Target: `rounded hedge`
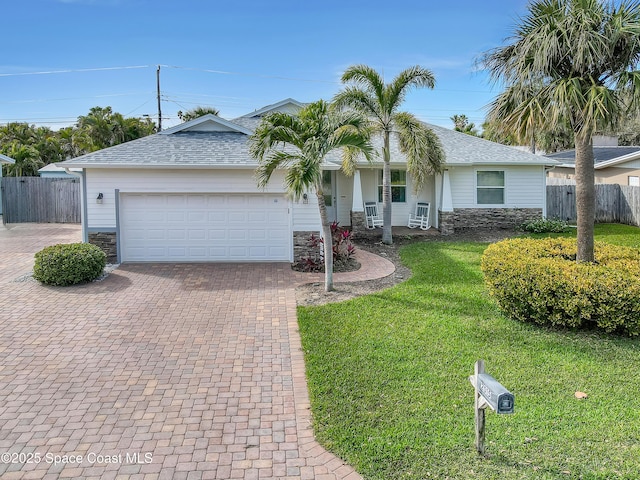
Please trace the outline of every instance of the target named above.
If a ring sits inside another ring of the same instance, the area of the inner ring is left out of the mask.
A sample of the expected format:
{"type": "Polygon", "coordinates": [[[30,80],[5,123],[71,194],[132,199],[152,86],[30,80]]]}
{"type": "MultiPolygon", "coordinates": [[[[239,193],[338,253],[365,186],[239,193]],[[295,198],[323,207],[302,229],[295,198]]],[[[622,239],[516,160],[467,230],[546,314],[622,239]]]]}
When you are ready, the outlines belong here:
{"type": "Polygon", "coordinates": [[[35,263],[33,276],[36,280],[49,285],[66,286],[94,280],[103,273],[106,263],[106,254],[97,246],[85,243],[75,243],[73,244],[60,244],[47,247],[35,254],[35,263]]]}
{"type": "Polygon", "coordinates": [[[634,337],[640,333],[640,250],[595,242],[595,263],[576,263],[577,245],[575,239],[561,238],[530,239],[519,238],[502,241],[488,246],[482,258],[482,269],[489,292],[496,300],[501,310],[509,317],[526,322],[575,328],[595,326],[607,332],[620,332],[634,337]]]}

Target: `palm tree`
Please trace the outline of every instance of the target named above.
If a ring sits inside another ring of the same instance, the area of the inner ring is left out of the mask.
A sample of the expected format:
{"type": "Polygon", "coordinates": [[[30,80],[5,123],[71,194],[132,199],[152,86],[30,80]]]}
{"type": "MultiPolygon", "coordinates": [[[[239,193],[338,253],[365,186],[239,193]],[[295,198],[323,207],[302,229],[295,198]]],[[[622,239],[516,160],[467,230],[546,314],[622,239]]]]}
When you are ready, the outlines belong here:
{"type": "Polygon", "coordinates": [[[361,153],[370,161],[374,150],[369,141],[370,133],[367,120],[354,112],[340,112],[332,110],[327,102],[320,100],[304,107],[297,115],[275,112],[265,116],[250,138],[250,152],[259,162],[256,172],[258,186],[265,188],[276,168],[286,168],[284,183],[289,194],[296,200],[300,198],[306,190],[314,189],[317,197],[324,241],[325,291],[333,291],[333,264],[332,237],[324,197],[321,166],[326,155],[337,149],[342,150],[342,171],[350,176],[355,171],[357,158],[361,153]]]}
{"type": "Polygon", "coordinates": [[[96,106],[91,108],[87,115],[78,117],[76,127],[81,133],[80,137],[84,139],[88,139],[90,143],[81,145],[82,149],[90,152],[99,150],[125,142],[125,134],[123,124],[124,120],[122,115],[116,112],[113,112],[111,106],[103,107],[96,106]]]}
{"type": "Polygon", "coordinates": [[[205,115],[208,114],[219,115],[219,110],[213,107],[207,107],[199,106],[184,112],[178,110],[178,116],[182,122],[186,122],[205,115]]]}
{"type": "Polygon", "coordinates": [[[40,159],[40,155],[37,149],[32,145],[25,145],[14,139],[11,143],[3,145],[1,152],[14,159],[15,163],[6,166],[6,172],[7,176],[21,177],[22,176],[37,176],[39,169],[45,166],[44,162],[40,159]]]}
{"type": "Polygon", "coordinates": [[[392,204],[390,162],[391,158],[390,147],[390,138],[393,133],[397,136],[400,149],[407,159],[407,170],[413,179],[415,191],[419,190],[428,176],[441,171],[445,155],[436,134],[410,113],[398,111],[407,94],[412,88],[423,87],[433,88],[435,84],[434,76],[430,71],[419,66],[410,67],[399,73],[390,84],[385,84],[380,74],[366,65],[355,65],[348,68],[342,76],[342,83],[353,83],[335,96],[334,102],[337,106],[343,108],[351,108],[367,116],[373,124],[374,132],[382,135],[383,181],[382,189],[383,209],[383,230],[382,243],[389,244],[393,243],[391,223],[392,204]]]}
{"type": "Polygon", "coordinates": [[[558,125],[568,125],[573,132],[576,152],[576,201],[578,217],[578,239],[577,262],[593,262],[595,206],[594,165],[592,138],[593,132],[613,127],[627,110],[636,109],[640,104],[640,73],[637,69],[640,58],[640,5],[637,1],[605,2],[601,0],[536,0],[529,5],[527,14],[520,21],[509,44],[486,53],[483,60],[493,79],[505,84],[505,90],[491,104],[488,120],[505,123],[521,137],[531,137],[533,131],[553,132],[558,125]]]}
{"type": "Polygon", "coordinates": [[[457,114],[450,117],[450,118],[454,124],[454,130],[463,133],[473,136],[478,136],[478,133],[475,127],[475,123],[469,121],[468,117],[464,114],[458,115],[457,114]]]}

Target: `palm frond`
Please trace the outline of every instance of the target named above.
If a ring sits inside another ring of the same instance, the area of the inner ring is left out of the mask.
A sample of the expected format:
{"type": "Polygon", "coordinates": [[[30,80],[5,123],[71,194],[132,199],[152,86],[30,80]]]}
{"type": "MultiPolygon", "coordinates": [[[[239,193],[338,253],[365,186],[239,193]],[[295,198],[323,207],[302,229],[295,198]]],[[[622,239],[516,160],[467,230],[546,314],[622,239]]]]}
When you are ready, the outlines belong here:
{"type": "Polygon", "coordinates": [[[350,108],[368,117],[375,118],[379,123],[384,123],[385,119],[381,110],[380,105],[376,97],[365,91],[353,86],[349,86],[334,96],[333,103],[337,109],[341,109],[350,108]]]}
{"type": "Polygon", "coordinates": [[[401,151],[407,158],[407,169],[414,180],[414,191],[417,192],[424,184],[429,176],[442,171],[445,155],[441,144],[436,134],[423,123],[410,113],[402,112],[396,115],[395,119],[396,131],[401,151]]]}
{"type": "Polygon", "coordinates": [[[435,77],[431,71],[418,65],[406,69],[399,73],[387,87],[385,93],[385,103],[387,115],[390,115],[402,104],[408,92],[414,88],[425,87],[433,89],[435,85],[435,77]]]}
{"type": "Polygon", "coordinates": [[[278,150],[272,150],[261,157],[255,172],[255,176],[257,183],[260,188],[266,187],[272,175],[277,168],[286,168],[301,161],[301,155],[278,150]]]}
{"type": "MultiPolygon", "coordinates": [[[[291,196],[297,199],[304,191],[317,185],[321,178],[321,167],[324,157],[334,149],[349,149],[351,155],[362,154],[367,158],[371,157],[373,149],[370,143],[370,123],[355,111],[341,111],[331,108],[327,102],[321,100],[305,106],[296,116],[282,113],[273,114],[266,116],[250,138],[250,153],[259,161],[255,176],[259,186],[265,187],[276,169],[281,168],[285,170],[284,185],[291,196]]],[[[351,165],[345,164],[347,168],[346,173],[352,173],[351,165]]]]}
{"type": "Polygon", "coordinates": [[[341,79],[343,83],[352,83],[376,98],[381,102],[384,96],[385,86],[383,79],[374,69],[366,65],[361,64],[351,66],[344,72],[341,79]]]}

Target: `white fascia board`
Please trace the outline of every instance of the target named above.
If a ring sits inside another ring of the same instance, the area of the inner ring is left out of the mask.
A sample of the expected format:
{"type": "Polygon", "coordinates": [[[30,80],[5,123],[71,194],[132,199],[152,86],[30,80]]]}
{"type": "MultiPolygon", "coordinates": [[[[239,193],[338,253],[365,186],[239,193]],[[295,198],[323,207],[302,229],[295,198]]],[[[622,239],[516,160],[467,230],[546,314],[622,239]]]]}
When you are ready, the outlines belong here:
{"type": "Polygon", "coordinates": [[[629,154],[609,160],[605,161],[595,164],[595,169],[600,169],[615,165],[629,161],[639,159],[640,157],[640,151],[636,152],[633,152],[629,154]]]}
{"type": "Polygon", "coordinates": [[[157,133],[161,135],[167,135],[183,131],[204,123],[213,122],[221,125],[243,134],[250,135],[253,133],[251,130],[215,115],[211,114],[207,114],[205,115],[162,131],[157,133]]]}
{"type": "Polygon", "coordinates": [[[227,164],[196,165],[156,164],[133,164],[129,163],[123,164],[117,164],[109,163],[107,164],[101,163],[79,164],[75,163],[72,165],[76,168],[89,169],[171,169],[175,170],[190,169],[253,169],[257,168],[258,164],[249,165],[227,164]]]}
{"type": "Polygon", "coordinates": [[[0,163],[5,163],[12,164],[16,163],[14,159],[3,154],[0,154],[0,163]]]}

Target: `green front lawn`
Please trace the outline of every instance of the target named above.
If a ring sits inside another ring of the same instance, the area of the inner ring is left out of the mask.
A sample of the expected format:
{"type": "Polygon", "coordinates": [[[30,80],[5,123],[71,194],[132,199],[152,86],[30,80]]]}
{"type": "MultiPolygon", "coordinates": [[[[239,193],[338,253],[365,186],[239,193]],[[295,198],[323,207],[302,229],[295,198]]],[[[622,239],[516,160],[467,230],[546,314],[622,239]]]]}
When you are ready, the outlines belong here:
{"type": "MultiPolygon", "coordinates": [[[[402,260],[414,270],[411,280],[383,292],[343,303],[298,309],[317,436],[321,443],[354,466],[366,479],[477,479],[578,478],[585,479],[640,478],[640,341],[588,332],[557,332],[503,318],[485,292],[479,262],[486,244],[429,242],[411,245],[401,250],[402,260]],[[510,415],[487,414],[487,458],[479,458],[474,448],[473,389],[468,380],[476,360],[485,359],[487,370],[516,395],[516,414],[510,415]],[[576,390],[589,394],[586,400],[575,399],[576,390]]],[[[639,246],[640,230],[632,227],[598,226],[597,239],[639,246]]]]}

